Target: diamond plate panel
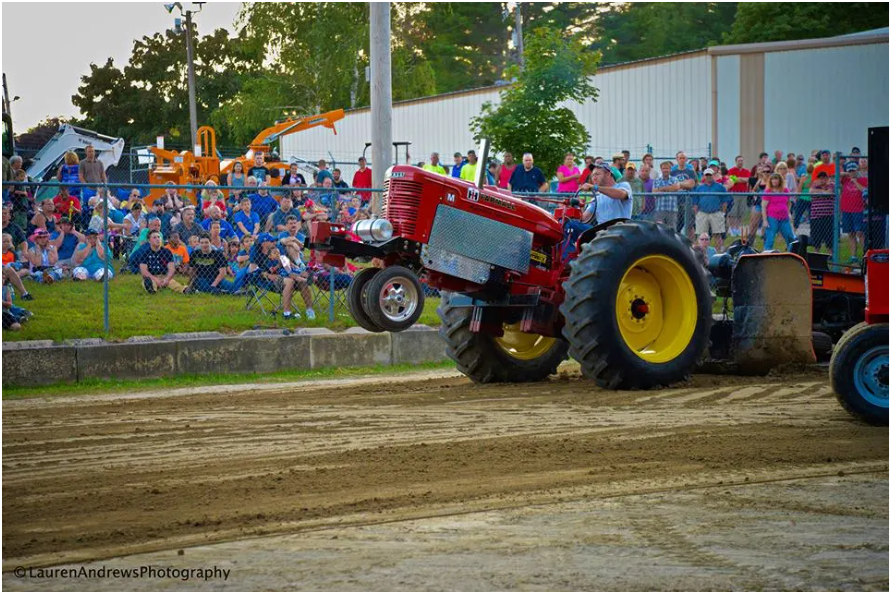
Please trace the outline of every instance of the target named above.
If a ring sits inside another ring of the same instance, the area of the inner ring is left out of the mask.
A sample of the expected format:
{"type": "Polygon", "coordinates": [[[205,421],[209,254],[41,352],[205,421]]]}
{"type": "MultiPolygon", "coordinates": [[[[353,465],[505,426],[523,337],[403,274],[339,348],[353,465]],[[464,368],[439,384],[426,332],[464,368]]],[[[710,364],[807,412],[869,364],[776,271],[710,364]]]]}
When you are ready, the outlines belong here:
{"type": "Polygon", "coordinates": [[[437,208],[428,245],[486,263],[525,273],[529,269],[532,240],[531,232],[481,216],[443,205],[437,208]]]}
{"type": "Polygon", "coordinates": [[[440,248],[422,245],[421,257],[424,267],[452,276],[480,284],[484,284],[489,279],[490,265],[440,248]]]}

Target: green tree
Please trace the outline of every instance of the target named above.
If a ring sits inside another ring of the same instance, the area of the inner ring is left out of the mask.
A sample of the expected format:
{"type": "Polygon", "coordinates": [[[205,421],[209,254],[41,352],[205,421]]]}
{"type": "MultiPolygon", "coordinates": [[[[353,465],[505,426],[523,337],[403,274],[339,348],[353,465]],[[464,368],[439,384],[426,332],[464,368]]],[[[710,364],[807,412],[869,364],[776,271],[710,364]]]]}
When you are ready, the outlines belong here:
{"type": "MultiPolygon", "coordinates": [[[[260,131],[284,115],[294,112],[305,115],[336,109],[367,106],[370,101],[368,81],[365,72],[370,53],[369,9],[366,3],[265,3],[245,4],[239,17],[244,29],[246,44],[266,57],[263,70],[252,77],[212,115],[214,127],[235,143],[246,144],[260,131]]],[[[435,75],[418,44],[418,27],[422,25],[423,6],[397,3],[392,10],[392,59],[393,99],[398,101],[436,93],[435,75]]]]}
{"type": "Polygon", "coordinates": [[[884,27],[887,27],[890,13],[887,3],[856,2],[852,3],[835,3],[827,2],[805,3],[782,2],[778,3],[739,3],[737,14],[731,29],[724,37],[724,43],[733,44],[804,39],[829,37],[884,27]]]}
{"type": "Polygon", "coordinates": [[[503,78],[505,68],[509,65],[507,53],[511,19],[510,15],[506,10],[506,2],[473,2],[463,3],[443,2],[439,3],[428,3],[413,34],[419,39],[418,46],[423,55],[429,62],[435,74],[436,92],[440,93],[491,85],[503,78]]]}
{"type": "Polygon", "coordinates": [[[242,88],[211,114],[211,123],[218,133],[218,143],[222,137],[227,145],[245,146],[261,131],[294,109],[284,109],[284,105],[291,105],[296,91],[290,84],[291,80],[286,77],[262,73],[244,82],[242,88]]]}
{"type": "Polygon", "coordinates": [[[440,91],[437,87],[437,78],[434,65],[424,54],[423,40],[428,33],[425,29],[427,6],[421,3],[405,3],[393,3],[391,28],[393,42],[392,53],[393,98],[397,101],[433,95],[440,91]]]}
{"type": "Polygon", "coordinates": [[[477,141],[483,137],[488,138],[497,152],[510,151],[515,154],[530,152],[534,155],[536,163],[546,174],[551,174],[562,161],[566,151],[582,154],[590,143],[590,135],[569,108],[559,105],[569,101],[596,100],[598,92],[589,79],[595,74],[600,57],[599,53],[586,48],[584,43],[579,37],[566,37],[559,31],[544,26],[533,29],[525,41],[525,68],[520,72],[516,66],[507,71],[508,75],[517,75],[517,82],[500,93],[501,103],[495,106],[488,102],[483,105],[481,116],[473,118],[471,128],[477,141]]]}
{"type": "Polygon", "coordinates": [[[122,71],[114,65],[113,59],[109,58],[104,65],[90,64],[90,73],[81,77],[81,84],[76,95],[72,96],[72,104],[77,107],[84,116],[76,123],[105,134],[116,136],[122,132],[126,133],[130,127],[130,118],[131,104],[134,94],[133,90],[125,79],[122,71]]]}
{"type": "Polygon", "coordinates": [[[63,117],[48,117],[38,123],[21,134],[16,134],[15,138],[16,150],[24,156],[32,156],[43,147],[43,145],[53,137],[59,129],[62,124],[68,123],[68,118],[63,117]]]}
{"type": "Polygon", "coordinates": [[[586,41],[592,41],[596,29],[595,25],[603,5],[595,2],[527,2],[520,5],[523,21],[523,29],[526,35],[533,29],[542,26],[564,31],[570,34],[579,36],[586,41]]]}
{"type": "Polygon", "coordinates": [[[349,108],[368,103],[368,90],[363,82],[369,43],[367,3],[338,3],[302,2],[298,3],[244,3],[237,21],[247,47],[262,57],[262,67],[220,106],[211,117],[214,126],[228,141],[245,145],[259,132],[291,113],[307,115],[339,108],[349,108]]]}
{"type": "Polygon", "coordinates": [[[691,3],[675,2],[661,3],[636,2],[620,4],[600,2],[594,26],[596,40],[591,45],[603,52],[603,63],[611,64],[637,60],[704,48],[720,41],[732,26],[736,11],[736,3],[691,3]]]}
{"type": "MultiPolygon", "coordinates": [[[[183,35],[168,31],[136,40],[128,63],[121,69],[109,58],[102,67],[91,63],[89,73],[81,77],[81,84],[72,100],[84,116],[77,123],[103,133],[123,137],[132,143],[152,143],[158,134],[168,135],[170,145],[186,146],[190,143],[186,54],[183,35]]],[[[258,67],[257,55],[237,37],[230,37],[227,31],[220,29],[209,35],[199,36],[195,30],[196,101],[200,125],[208,123],[211,114],[225,100],[239,90],[244,80],[249,79],[258,67]]]]}

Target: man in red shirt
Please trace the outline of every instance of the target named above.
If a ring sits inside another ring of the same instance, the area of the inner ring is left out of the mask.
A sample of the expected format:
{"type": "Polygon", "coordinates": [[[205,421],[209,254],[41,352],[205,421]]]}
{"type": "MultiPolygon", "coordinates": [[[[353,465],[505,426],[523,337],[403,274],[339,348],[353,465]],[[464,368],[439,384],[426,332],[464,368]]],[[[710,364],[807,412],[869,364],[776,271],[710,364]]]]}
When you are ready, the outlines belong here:
{"type": "Polygon", "coordinates": [[[833,181],[836,173],[835,166],[837,163],[832,162],[832,156],[830,150],[823,150],[819,152],[820,161],[816,165],[820,171],[824,170],[833,181]]]}
{"type": "Polygon", "coordinates": [[[579,186],[587,183],[589,179],[593,166],[595,163],[594,157],[587,155],[584,159],[584,166],[581,177],[579,179],[579,186]]]}
{"type": "MultiPolygon", "coordinates": [[[[735,177],[735,182],[730,189],[730,193],[744,193],[748,191],[751,172],[744,167],[744,157],[740,155],[735,158],[735,166],[728,170],[727,174],[731,177],[735,177]]],[[[746,198],[742,196],[735,196],[727,215],[727,220],[729,228],[729,232],[731,236],[741,236],[742,219],[746,205],[746,198]]]]}
{"type": "MultiPolygon", "coordinates": [[[[372,170],[366,166],[366,160],[363,156],[358,159],[359,168],[354,175],[352,183],[352,187],[357,188],[372,188],[372,170]]],[[[362,202],[366,203],[370,200],[371,194],[370,192],[359,192],[362,202]]]]}
{"type": "Polygon", "coordinates": [[[857,261],[859,254],[859,245],[864,243],[864,234],[866,222],[864,212],[865,200],[863,194],[863,190],[868,188],[868,175],[861,172],[857,161],[852,160],[845,163],[844,169],[845,173],[842,177],[842,187],[840,200],[842,223],[842,230],[849,235],[851,250],[851,262],[857,261]]]}
{"type": "Polygon", "coordinates": [[[81,207],[81,202],[77,197],[70,195],[68,186],[63,186],[59,187],[59,192],[53,199],[53,203],[55,207],[55,218],[57,223],[62,216],[67,216],[76,226],[80,219],[81,207]]]}

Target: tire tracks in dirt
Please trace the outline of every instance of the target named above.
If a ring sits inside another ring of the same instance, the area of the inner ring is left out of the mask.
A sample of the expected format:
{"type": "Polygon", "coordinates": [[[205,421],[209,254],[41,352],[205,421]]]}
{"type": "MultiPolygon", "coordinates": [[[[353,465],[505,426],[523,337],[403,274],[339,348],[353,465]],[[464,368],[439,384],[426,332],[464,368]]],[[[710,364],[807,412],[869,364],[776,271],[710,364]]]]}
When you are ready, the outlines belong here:
{"type": "Polygon", "coordinates": [[[374,522],[571,498],[738,482],[754,478],[786,478],[833,471],[887,471],[886,431],[854,423],[827,393],[827,378],[817,375],[752,378],[696,376],[680,388],[654,392],[604,392],[570,372],[545,383],[479,386],[452,375],[393,380],[378,378],[259,390],[249,388],[160,396],[117,396],[4,402],[3,426],[4,512],[4,566],[49,564],[315,528],[331,524],[374,522]]]}

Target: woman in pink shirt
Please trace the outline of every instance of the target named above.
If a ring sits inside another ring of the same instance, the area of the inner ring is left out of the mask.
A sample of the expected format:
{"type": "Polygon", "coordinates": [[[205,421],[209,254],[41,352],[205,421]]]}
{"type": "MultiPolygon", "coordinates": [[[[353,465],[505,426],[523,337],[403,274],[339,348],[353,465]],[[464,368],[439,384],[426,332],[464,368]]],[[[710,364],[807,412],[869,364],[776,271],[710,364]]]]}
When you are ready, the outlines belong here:
{"type": "Polygon", "coordinates": [[[789,200],[788,191],[785,187],[785,180],[783,175],[779,173],[773,173],[769,176],[767,188],[761,196],[767,218],[767,226],[764,243],[764,250],[772,250],[777,232],[781,234],[786,244],[786,252],[789,248],[791,243],[795,238],[790,222],[789,209],[789,200]]]}
{"type": "Polygon", "coordinates": [[[578,191],[581,172],[574,164],[574,154],[570,152],[565,155],[564,163],[557,170],[556,175],[559,182],[557,191],[561,193],[574,193],[578,191]]]}
{"type": "Polygon", "coordinates": [[[505,189],[509,189],[509,185],[510,179],[517,166],[513,159],[512,153],[508,152],[504,152],[504,162],[498,167],[497,182],[498,187],[505,189]]]}

